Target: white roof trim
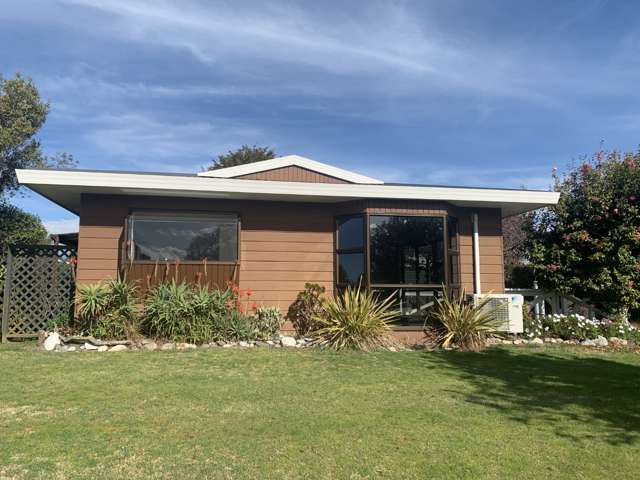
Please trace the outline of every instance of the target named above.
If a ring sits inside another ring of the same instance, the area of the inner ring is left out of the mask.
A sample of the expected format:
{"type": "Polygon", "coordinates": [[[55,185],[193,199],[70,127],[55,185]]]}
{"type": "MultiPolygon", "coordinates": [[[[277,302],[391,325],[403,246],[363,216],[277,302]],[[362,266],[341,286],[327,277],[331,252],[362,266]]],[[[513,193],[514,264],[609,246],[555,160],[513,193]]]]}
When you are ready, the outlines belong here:
{"type": "Polygon", "coordinates": [[[291,166],[296,166],[357,184],[383,184],[383,181],[362,175],[313,160],[296,155],[290,155],[283,157],[230,167],[207,171],[198,173],[198,176],[222,178],[231,178],[291,166]]]}
{"type": "Polygon", "coordinates": [[[300,202],[336,202],[367,198],[444,201],[463,207],[473,207],[502,208],[504,216],[557,204],[560,194],[556,192],[521,190],[507,190],[483,188],[367,184],[330,184],[211,178],[195,176],[61,170],[16,170],[18,179],[21,184],[29,187],[72,211],[77,211],[80,206],[80,194],[85,193],[214,198],[293,201],[300,202]]]}

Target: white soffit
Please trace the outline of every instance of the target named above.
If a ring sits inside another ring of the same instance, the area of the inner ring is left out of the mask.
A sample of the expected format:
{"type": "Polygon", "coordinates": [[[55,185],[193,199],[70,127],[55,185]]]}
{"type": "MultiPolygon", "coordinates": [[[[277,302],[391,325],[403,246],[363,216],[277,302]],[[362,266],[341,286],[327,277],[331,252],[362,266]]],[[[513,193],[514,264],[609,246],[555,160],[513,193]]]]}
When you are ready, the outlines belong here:
{"type": "Polygon", "coordinates": [[[362,175],[303,157],[296,155],[291,155],[273,159],[213,170],[198,173],[197,176],[221,178],[231,178],[281,168],[292,166],[300,167],[349,182],[357,184],[383,184],[383,181],[362,175]]]}
{"type": "Polygon", "coordinates": [[[560,193],[542,191],[455,187],[367,184],[333,184],[267,181],[218,178],[195,176],[137,173],[103,172],[73,170],[16,170],[19,182],[71,211],[78,211],[80,204],[80,195],[84,193],[102,194],[244,199],[298,202],[338,202],[366,198],[445,201],[462,207],[501,208],[506,216],[556,204],[560,193]]]}

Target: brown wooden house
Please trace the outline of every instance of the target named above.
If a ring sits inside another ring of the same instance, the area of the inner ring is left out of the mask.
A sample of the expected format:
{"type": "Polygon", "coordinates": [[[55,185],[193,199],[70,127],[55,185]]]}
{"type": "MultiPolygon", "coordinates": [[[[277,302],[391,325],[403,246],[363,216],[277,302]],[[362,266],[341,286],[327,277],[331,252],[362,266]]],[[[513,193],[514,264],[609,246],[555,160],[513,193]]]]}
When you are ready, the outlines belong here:
{"type": "Polygon", "coordinates": [[[142,289],[165,278],[205,282],[223,289],[228,281],[238,282],[242,289],[252,288],[256,302],[276,306],[285,311],[306,282],[319,283],[330,292],[358,282],[375,291],[395,293],[403,316],[397,327],[399,335],[412,336],[417,329],[412,323],[442,289],[442,285],[465,289],[469,293],[504,291],[501,218],[557,203],[558,193],[542,191],[393,184],[297,156],[286,157],[190,175],[107,171],[65,170],[18,170],[19,182],[80,216],[77,280],[79,284],[98,282],[125,273],[128,279],[138,281],[142,289]]]}

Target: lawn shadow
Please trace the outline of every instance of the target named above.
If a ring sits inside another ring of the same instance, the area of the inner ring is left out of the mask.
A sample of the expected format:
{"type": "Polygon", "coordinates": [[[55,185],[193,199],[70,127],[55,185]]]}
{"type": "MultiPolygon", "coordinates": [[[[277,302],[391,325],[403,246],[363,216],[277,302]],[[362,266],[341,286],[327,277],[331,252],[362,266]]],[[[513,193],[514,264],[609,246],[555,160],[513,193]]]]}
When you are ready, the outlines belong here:
{"type": "Polygon", "coordinates": [[[552,422],[555,434],[576,441],[594,438],[613,444],[634,444],[640,439],[640,366],[623,363],[600,357],[583,357],[565,352],[558,354],[548,351],[533,352],[494,348],[481,353],[461,352],[435,352],[426,354],[429,360],[445,368],[471,385],[473,390],[449,390],[452,394],[460,396],[469,402],[495,409],[507,415],[510,419],[528,424],[535,420],[552,422]],[[584,429],[577,428],[569,423],[588,422],[584,429]]]}

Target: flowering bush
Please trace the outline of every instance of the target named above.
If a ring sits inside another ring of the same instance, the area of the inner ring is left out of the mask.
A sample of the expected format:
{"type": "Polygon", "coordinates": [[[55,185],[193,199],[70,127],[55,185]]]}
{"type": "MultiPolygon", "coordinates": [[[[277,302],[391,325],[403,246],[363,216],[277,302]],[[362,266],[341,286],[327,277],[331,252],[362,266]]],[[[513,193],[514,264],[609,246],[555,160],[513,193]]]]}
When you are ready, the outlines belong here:
{"type": "Polygon", "coordinates": [[[565,315],[561,314],[554,314],[538,318],[532,317],[525,318],[525,336],[529,338],[542,337],[550,337],[577,340],[594,339],[600,335],[607,338],[614,337],[630,340],[640,343],[640,330],[626,322],[607,319],[590,319],[578,314],[565,315]]]}
{"type": "Polygon", "coordinates": [[[640,193],[640,152],[624,154],[598,152],[592,160],[585,159],[584,164],[572,169],[562,178],[555,172],[555,190],[561,194],[558,206],[537,211],[531,223],[529,257],[541,287],[582,298],[604,311],[625,314],[640,307],[640,193]]]}

